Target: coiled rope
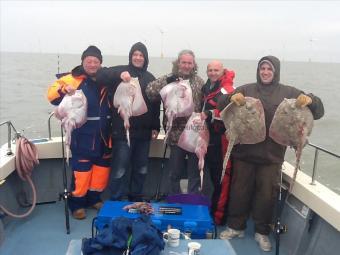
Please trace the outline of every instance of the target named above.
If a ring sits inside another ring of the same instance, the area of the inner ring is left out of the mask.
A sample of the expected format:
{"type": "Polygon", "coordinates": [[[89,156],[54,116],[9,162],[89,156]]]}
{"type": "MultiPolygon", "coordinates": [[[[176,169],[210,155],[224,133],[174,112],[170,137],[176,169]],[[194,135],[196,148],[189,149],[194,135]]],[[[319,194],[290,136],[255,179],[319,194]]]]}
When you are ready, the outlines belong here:
{"type": "Polygon", "coordinates": [[[28,216],[32,212],[35,207],[37,198],[36,194],[36,190],[31,177],[32,172],[35,165],[39,164],[37,148],[33,143],[29,141],[24,137],[18,137],[16,141],[16,148],[15,163],[16,169],[18,174],[21,179],[28,182],[32,189],[32,205],[30,209],[26,213],[19,215],[11,212],[5,208],[0,204],[0,209],[8,215],[15,218],[23,218],[28,216]]]}

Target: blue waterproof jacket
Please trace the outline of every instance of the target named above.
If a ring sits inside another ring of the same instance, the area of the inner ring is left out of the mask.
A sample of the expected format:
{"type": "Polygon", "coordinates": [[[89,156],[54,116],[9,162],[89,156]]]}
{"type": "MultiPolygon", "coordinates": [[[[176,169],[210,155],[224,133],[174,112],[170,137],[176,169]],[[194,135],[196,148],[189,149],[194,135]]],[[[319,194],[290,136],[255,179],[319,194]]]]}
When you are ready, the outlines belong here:
{"type": "Polygon", "coordinates": [[[87,120],[85,124],[79,128],[73,130],[71,137],[71,143],[70,147],[73,155],[74,154],[91,157],[100,157],[111,148],[111,137],[110,133],[111,129],[111,96],[109,93],[107,88],[87,76],[82,66],[76,66],[70,74],[66,74],[58,79],[55,83],[50,86],[48,92],[48,99],[53,105],[58,105],[66,94],[65,87],[69,85],[78,90],[82,90],[86,97],[88,105],[87,110],[87,120]]]}
{"type": "Polygon", "coordinates": [[[99,232],[95,238],[83,239],[82,248],[83,255],[103,255],[108,254],[113,255],[118,254],[120,255],[130,246],[129,250],[131,255],[159,255],[161,250],[163,250],[165,245],[162,234],[153,224],[149,216],[143,214],[140,218],[132,219],[121,217],[114,219],[101,230],[99,232]]]}

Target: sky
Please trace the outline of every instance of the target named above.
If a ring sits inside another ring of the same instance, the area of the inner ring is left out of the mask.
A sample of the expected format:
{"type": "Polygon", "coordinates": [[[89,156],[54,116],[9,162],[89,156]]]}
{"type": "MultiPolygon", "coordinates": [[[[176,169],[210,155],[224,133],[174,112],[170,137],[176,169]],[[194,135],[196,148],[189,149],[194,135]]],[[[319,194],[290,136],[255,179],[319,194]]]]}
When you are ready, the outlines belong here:
{"type": "Polygon", "coordinates": [[[299,61],[340,62],[340,1],[204,1],[59,1],[8,1],[0,0],[1,21],[0,26],[0,51],[13,52],[65,53],[79,54],[89,45],[93,44],[99,47],[104,55],[127,55],[132,44],[138,41],[145,43],[151,56],[175,57],[181,49],[192,49],[198,58],[231,59],[258,59],[263,56],[269,54],[277,56],[281,59],[291,61],[299,61]]]}

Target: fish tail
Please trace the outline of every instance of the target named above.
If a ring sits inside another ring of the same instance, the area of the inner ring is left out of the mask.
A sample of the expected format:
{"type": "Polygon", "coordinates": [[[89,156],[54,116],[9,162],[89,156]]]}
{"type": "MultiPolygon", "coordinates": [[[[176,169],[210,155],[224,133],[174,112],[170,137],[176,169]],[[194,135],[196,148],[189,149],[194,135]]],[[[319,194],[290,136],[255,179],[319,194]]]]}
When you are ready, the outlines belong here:
{"type": "Polygon", "coordinates": [[[70,151],[69,145],[66,145],[66,161],[67,165],[69,165],[69,161],[70,151]]]}
{"type": "Polygon", "coordinates": [[[199,190],[202,191],[203,189],[203,181],[204,173],[203,169],[199,171],[201,172],[200,173],[201,185],[199,190]]]}
{"type": "Polygon", "coordinates": [[[164,144],[166,144],[168,137],[169,134],[171,130],[172,124],[172,118],[171,120],[171,124],[169,120],[168,119],[166,134],[164,140],[164,144]]]}
{"type": "Polygon", "coordinates": [[[199,157],[199,159],[198,166],[200,171],[202,171],[204,166],[204,157],[199,157]]]}
{"type": "Polygon", "coordinates": [[[295,183],[298,171],[300,167],[300,163],[302,148],[303,147],[299,146],[298,147],[296,151],[296,160],[295,167],[292,180],[289,188],[289,192],[290,194],[292,190],[295,183]]]}
{"type": "Polygon", "coordinates": [[[230,139],[228,146],[227,151],[225,155],[223,163],[223,167],[221,176],[220,183],[222,183],[225,173],[227,165],[231,152],[232,149],[235,141],[235,139],[230,139]]]}
{"type": "Polygon", "coordinates": [[[129,129],[126,129],[126,133],[127,141],[128,146],[130,147],[130,138],[129,129]]]}

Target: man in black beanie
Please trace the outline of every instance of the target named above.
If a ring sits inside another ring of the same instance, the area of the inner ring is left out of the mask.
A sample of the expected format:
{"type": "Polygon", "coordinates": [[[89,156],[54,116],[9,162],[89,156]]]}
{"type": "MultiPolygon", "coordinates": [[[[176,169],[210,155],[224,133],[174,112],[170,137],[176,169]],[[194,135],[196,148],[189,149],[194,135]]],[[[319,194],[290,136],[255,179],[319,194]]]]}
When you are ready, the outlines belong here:
{"type": "Polygon", "coordinates": [[[102,61],[102,55],[100,50],[95,46],[92,45],[88,47],[82,54],[81,58],[82,62],[87,56],[92,56],[97,58],[100,62],[101,65],[102,61]]]}
{"type": "Polygon", "coordinates": [[[96,75],[99,68],[101,67],[102,59],[101,51],[95,46],[89,46],[83,53],[81,57],[82,63],[73,69],[71,73],[63,76],[48,88],[48,99],[53,105],[58,105],[66,94],[73,94],[75,90],[82,90],[87,99],[87,122],[80,127],[73,130],[71,136],[71,143],[70,147],[72,154],[71,165],[73,172],[71,187],[71,196],[68,204],[74,218],[83,220],[86,216],[85,208],[90,207],[98,210],[102,205],[100,195],[107,185],[110,171],[110,159],[109,146],[111,146],[110,136],[111,116],[111,103],[108,97],[107,88],[103,86],[96,81],[96,75]]]}

